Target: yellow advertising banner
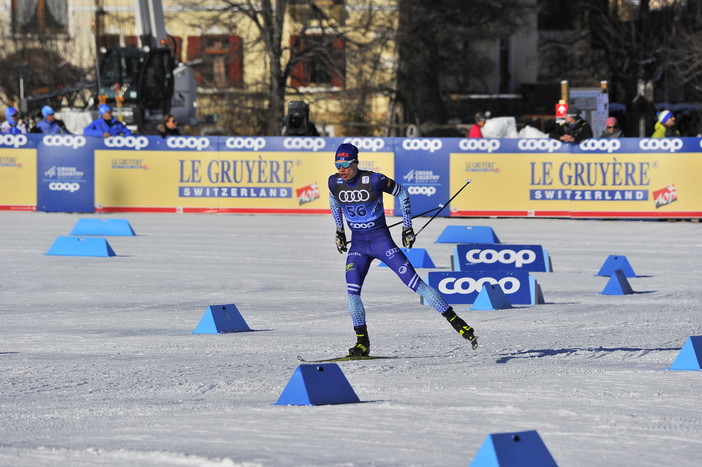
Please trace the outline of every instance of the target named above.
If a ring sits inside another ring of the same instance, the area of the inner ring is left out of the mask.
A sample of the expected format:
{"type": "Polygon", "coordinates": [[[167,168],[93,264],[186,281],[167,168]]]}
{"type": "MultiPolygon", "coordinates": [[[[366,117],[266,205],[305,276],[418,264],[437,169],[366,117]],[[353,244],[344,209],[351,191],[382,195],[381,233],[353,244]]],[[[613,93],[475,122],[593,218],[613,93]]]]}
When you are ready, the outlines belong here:
{"type": "MultiPolygon", "coordinates": [[[[333,153],[280,152],[154,151],[128,151],[97,150],[95,154],[95,202],[97,210],[151,210],[158,209],[182,211],[259,212],[281,213],[290,212],[328,212],[327,178],[336,171],[332,163],[333,153]]],[[[394,171],[394,153],[373,153],[371,158],[363,159],[358,167],[390,174],[394,171]]],[[[386,201],[386,210],[392,211],[392,199],[386,201]]]]}
{"type": "Polygon", "coordinates": [[[466,179],[471,179],[470,195],[457,198],[451,205],[452,216],[500,216],[635,217],[641,213],[651,217],[699,216],[702,197],[702,186],[699,182],[699,175],[702,171],[702,153],[640,154],[558,154],[524,153],[520,154],[498,153],[487,154],[455,153],[450,155],[451,191],[459,190],[466,179]]]}
{"type": "Polygon", "coordinates": [[[37,203],[37,149],[25,149],[3,148],[0,152],[0,191],[1,209],[35,210],[37,203]]]}

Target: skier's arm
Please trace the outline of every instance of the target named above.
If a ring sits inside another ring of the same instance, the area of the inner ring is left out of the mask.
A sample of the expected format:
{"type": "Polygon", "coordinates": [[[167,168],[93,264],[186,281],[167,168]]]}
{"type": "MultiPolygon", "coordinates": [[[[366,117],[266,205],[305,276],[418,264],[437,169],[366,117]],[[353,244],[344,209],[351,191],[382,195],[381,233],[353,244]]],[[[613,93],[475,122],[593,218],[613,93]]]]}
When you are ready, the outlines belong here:
{"type": "Polygon", "coordinates": [[[404,248],[411,249],[416,240],[416,236],[413,230],[412,225],[411,204],[408,191],[402,185],[396,184],[400,189],[398,197],[400,204],[403,221],[402,241],[404,248]]]}
{"type": "Polygon", "coordinates": [[[329,198],[329,204],[336,226],[336,246],[338,251],[343,254],[344,252],[348,251],[347,242],[343,222],[342,211],[341,206],[337,199],[330,193],[329,198]]]}

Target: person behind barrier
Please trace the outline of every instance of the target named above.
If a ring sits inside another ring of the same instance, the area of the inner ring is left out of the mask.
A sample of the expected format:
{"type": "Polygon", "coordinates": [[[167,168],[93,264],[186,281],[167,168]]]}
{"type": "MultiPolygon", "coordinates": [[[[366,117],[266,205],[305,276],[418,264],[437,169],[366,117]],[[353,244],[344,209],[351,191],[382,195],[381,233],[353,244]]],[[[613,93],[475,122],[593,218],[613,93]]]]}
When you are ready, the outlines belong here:
{"type": "Polygon", "coordinates": [[[27,125],[25,121],[21,119],[21,115],[17,109],[13,107],[6,108],[5,116],[6,120],[0,125],[0,131],[4,134],[23,134],[27,133],[27,125]]]}
{"type": "Polygon", "coordinates": [[[605,128],[602,132],[599,138],[619,138],[624,137],[623,131],[619,126],[617,118],[613,117],[607,117],[605,124],[605,128]]]}
{"type": "Polygon", "coordinates": [[[663,110],[658,114],[656,122],[654,126],[654,131],[652,135],[653,138],[676,137],[680,137],[681,135],[680,131],[675,127],[676,119],[672,112],[668,110],[663,110]]]}
{"type": "Polygon", "coordinates": [[[370,343],[367,329],[365,309],[361,299],[361,289],[373,259],[381,260],[398,275],[405,285],[423,297],[424,301],[444,316],[461,336],[472,343],[473,349],[477,348],[477,339],[472,328],[461,319],[447,303],[438,291],[424,282],[418,275],[404,253],[393,241],[384,215],[383,194],[387,193],[399,198],[403,220],[402,241],[404,248],[411,249],[416,239],[412,226],[410,195],[404,187],[382,174],[358,168],[358,148],[350,143],[342,143],[335,152],[335,165],[338,171],[328,178],[329,202],[336,228],[336,246],[340,254],[348,252],[346,259],[347,304],[357,340],[356,344],[349,349],[349,356],[368,356],[370,352],[370,343]],[[353,235],[351,241],[346,240],[344,218],[353,235]]]}
{"type": "Polygon", "coordinates": [[[471,126],[466,136],[466,137],[471,138],[483,138],[482,129],[485,125],[487,120],[486,116],[481,112],[477,112],[474,117],[475,124],[471,126]]]}
{"type": "Polygon", "coordinates": [[[176,119],[172,114],[169,114],[164,117],[163,127],[159,126],[159,134],[164,138],[168,136],[178,136],[181,134],[179,129],[177,125],[178,123],[176,119]]]}
{"type": "Polygon", "coordinates": [[[128,136],[133,133],[120,121],[112,116],[112,110],[110,106],[106,104],[103,104],[98,107],[99,117],[95,120],[85,127],[83,134],[87,136],[101,137],[105,138],[113,136],[122,135],[128,136]]]}
{"type": "Polygon", "coordinates": [[[589,123],[580,116],[581,110],[575,106],[571,106],[568,110],[566,115],[565,122],[556,126],[550,134],[551,138],[559,140],[563,142],[578,144],[582,141],[593,137],[593,132],[589,123]]]}
{"type": "Polygon", "coordinates": [[[41,120],[32,128],[31,133],[58,134],[70,134],[62,120],[56,118],[54,109],[50,105],[46,105],[40,110],[44,120],[41,120]]]}

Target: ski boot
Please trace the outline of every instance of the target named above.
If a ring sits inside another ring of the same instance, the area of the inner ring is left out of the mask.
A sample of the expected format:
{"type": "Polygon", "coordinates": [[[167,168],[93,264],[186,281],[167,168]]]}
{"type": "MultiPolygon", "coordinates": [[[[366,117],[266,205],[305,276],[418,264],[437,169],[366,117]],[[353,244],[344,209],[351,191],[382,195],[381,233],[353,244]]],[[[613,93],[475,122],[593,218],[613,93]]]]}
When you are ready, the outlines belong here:
{"type": "Polygon", "coordinates": [[[450,307],[441,315],[446,318],[455,330],[464,338],[470,341],[472,346],[473,350],[476,350],[478,346],[477,338],[474,334],[474,329],[470,326],[462,319],[456,314],[452,307],[450,307]]]}
{"type": "Polygon", "coordinates": [[[370,351],[370,343],[367,331],[367,325],[363,325],[361,326],[354,326],[354,331],[355,329],[357,339],[357,343],[353,347],[349,349],[349,356],[356,357],[368,356],[370,351]]]}

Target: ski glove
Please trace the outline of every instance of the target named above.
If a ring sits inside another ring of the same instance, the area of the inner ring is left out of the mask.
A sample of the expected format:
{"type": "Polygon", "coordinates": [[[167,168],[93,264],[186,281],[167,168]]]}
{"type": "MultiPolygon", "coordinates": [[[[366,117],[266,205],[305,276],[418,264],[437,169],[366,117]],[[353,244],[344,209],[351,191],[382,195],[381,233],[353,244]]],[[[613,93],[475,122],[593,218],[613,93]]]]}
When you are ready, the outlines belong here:
{"type": "Polygon", "coordinates": [[[348,251],[347,242],[345,232],[343,229],[337,229],[336,234],[336,247],[340,254],[344,254],[343,253],[348,251]]]}
{"type": "Polygon", "coordinates": [[[404,248],[411,249],[414,244],[416,240],[416,236],[414,232],[412,227],[404,227],[402,233],[402,241],[404,248]]]}

